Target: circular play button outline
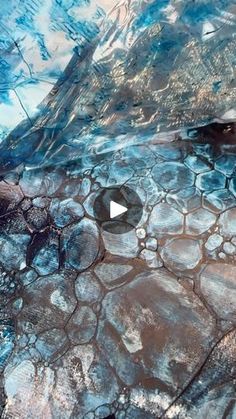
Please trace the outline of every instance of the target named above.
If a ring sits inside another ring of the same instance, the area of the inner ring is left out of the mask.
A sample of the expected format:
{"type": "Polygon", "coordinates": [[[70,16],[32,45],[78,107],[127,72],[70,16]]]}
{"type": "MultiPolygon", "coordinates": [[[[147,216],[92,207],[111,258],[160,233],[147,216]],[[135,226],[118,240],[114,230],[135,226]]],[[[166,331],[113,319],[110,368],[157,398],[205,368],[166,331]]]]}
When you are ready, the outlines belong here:
{"type": "Polygon", "coordinates": [[[143,205],[137,193],[133,189],[126,185],[116,185],[101,189],[94,202],[93,209],[95,218],[98,224],[106,231],[113,234],[121,234],[129,232],[137,226],[142,218],[143,210],[143,205]]]}

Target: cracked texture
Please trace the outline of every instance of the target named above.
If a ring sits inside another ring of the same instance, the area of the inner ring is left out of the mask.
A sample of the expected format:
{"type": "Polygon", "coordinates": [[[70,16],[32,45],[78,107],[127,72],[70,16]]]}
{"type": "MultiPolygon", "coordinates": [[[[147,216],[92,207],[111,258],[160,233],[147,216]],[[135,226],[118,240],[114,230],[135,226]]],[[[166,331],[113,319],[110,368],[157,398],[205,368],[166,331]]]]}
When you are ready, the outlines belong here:
{"type": "MultiPolygon", "coordinates": [[[[202,191],[194,184],[191,188],[183,183],[178,191],[175,185],[169,190],[158,184],[162,197],[160,203],[149,203],[153,191],[144,187],[155,182],[152,169],[139,177],[137,171],[127,183],[138,187],[143,198],[144,214],[139,226],[127,234],[115,235],[101,231],[94,219],[91,196],[102,187],[101,177],[116,158],[116,152],[102,159],[99,171],[90,170],[75,174],[69,163],[59,170],[51,167],[32,171],[39,187],[33,196],[24,182],[30,171],[19,171],[13,189],[19,192],[6,197],[8,204],[3,207],[0,220],[1,236],[1,361],[6,405],[2,417],[77,417],[105,417],[114,414],[119,418],[149,417],[200,418],[208,408],[212,413],[216,409],[222,417],[225,411],[234,412],[234,357],[230,355],[235,348],[235,338],[228,338],[227,352],[223,355],[223,343],[235,326],[235,275],[236,237],[233,226],[234,207],[217,213],[202,191]],[[221,378],[225,367],[231,369],[227,383],[221,378]],[[73,188],[76,183],[77,191],[73,199],[68,197],[67,189],[73,188]],[[221,366],[211,358],[215,354],[226,359],[221,366]],[[53,172],[51,187],[42,190],[49,176],[53,172]],[[200,382],[205,390],[199,391],[200,382]]],[[[201,143],[200,139],[173,144],[168,159],[172,166],[184,165],[185,151],[191,149],[191,155],[196,156],[201,143]]],[[[145,159],[145,151],[149,155],[149,147],[136,145],[130,148],[131,156],[145,159]]],[[[214,168],[223,147],[223,143],[219,151],[213,146],[206,158],[214,168]]],[[[157,163],[162,145],[152,145],[153,168],[157,163]]],[[[229,155],[236,155],[235,145],[227,145],[229,155]]],[[[125,174],[128,161],[119,156],[125,174]]],[[[233,174],[224,175],[226,184],[233,174]]],[[[1,182],[7,182],[7,174],[1,182]]]]}
{"type": "Polygon", "coordinates": [[[236,181],[235,80],[235,57],[236,5],[226,0],[190,2],[184,1],[121,2],[65,0],[14,1],[2,4],[0,50],[0,229],[0,404],[2,418],[95,419],[111,418],[124,419],[195,419],[236,418],[236,337],[236,267],[236,181]],[[143,216],[136,228],[125,234],[115,235],[102,230],[96,222],[93,209],[94,200],[103,187],[125,184],[137,192],[143,204],[143,216]]]}

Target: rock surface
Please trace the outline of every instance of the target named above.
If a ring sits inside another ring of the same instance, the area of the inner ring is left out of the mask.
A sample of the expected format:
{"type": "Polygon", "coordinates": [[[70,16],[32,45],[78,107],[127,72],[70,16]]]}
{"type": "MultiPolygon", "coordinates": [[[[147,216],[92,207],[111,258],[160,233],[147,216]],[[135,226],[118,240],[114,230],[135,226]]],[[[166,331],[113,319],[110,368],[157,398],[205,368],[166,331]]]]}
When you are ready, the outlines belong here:
{"type": "Polygon", "coordinates": [[[200,262],[202,257],[202,251],[200,246],[197,240],[194,240],[190,238],[177,238],[168,241],[161,251],[161,255],[165,264],[173,270],[181,271],[190,270],[194,269],[200,262]]]}
{"type": "Polygon", "coordinates": [[[0,118],[0,416],[4,419],[206,419],[235,419],[236,339],[235,334],[236,220],[236,108],[235,58],[236,44],[236,11],[234,1],[224,0],[193,1],[181,0],[124,1],[26,0],[1,1],[0,118]],[[143,217],[128,234],[108,234],[96,221],[93,207],[95,198],[103,189],[114,185],[134,189],[143,205],[143,217]]]}
{"type": "Polygon", "coordinates": [[[98,342],[99,346],[108,359],[111,366],[115,369],[116,373],[125,385],[137,385],[143,378],[159,380],[160,384],[159,389],[164,388],[166,384],[170,392],[180,391],[186,384],[197,367],[206,354],[214,336],[214,321],[199,300],[192,293],[187,291],[178,284],[173,275],[163,269],[156,272],[144,273],[135,277],[131,283],[116,291],[111,291],[103,301],[103,312],[98,331],[98,342]]]}
{"type": "Polygon", "coordinates": [[[222,263],[217,263],[213,264],[210,264],[206,266],[200,276],[200,284],[203,295],[208,302],[212,307],[217,314],[219,318],[221,318],[235,322],[236,322],[236,266],[228,264],[222,263]]]}

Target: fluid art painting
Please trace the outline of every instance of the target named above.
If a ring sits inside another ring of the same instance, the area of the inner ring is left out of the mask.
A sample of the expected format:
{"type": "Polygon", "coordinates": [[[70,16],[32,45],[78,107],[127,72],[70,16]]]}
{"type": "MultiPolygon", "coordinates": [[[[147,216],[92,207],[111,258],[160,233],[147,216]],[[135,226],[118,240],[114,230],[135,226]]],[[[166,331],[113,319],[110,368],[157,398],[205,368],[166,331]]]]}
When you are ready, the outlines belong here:
{"type": "Polygon", "coordinates": [[[0,413],[3,419],[236,419],[236,71],[236,0],[1,0],[0,6],[0,413]]]}

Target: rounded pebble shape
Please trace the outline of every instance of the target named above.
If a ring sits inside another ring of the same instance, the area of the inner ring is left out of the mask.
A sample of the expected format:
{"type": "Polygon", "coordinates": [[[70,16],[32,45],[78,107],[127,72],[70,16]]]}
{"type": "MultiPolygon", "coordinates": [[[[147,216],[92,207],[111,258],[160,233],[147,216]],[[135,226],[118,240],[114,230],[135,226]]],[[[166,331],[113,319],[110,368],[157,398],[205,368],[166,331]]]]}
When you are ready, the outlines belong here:
{"type": "Polygon", "coordinates": [[[136,234],[139,239],[141,239],[145,238],[146,234],[146,232],[144,228],[137,228],[136,230],[136,234]]]}
{"type": "Polygon", "coordinates": [[[212,264],[208,264],[203,271],[200,276],[200,285],[201,291],[208,303],[214,310],[219,317],[222,318],[233,321],[236,321],[236,266],[234,265],[223,263],[214,263],[212,264]]]}
{"type": "Polygon", "coordinates": [[[80,274],[77,278],[75,282],[75,291],[77,299],[84,302],[93,303],[101,300],[103,293],[101,287],[101,286],[96,278],[92,273],[88,272],[85,272],[80,274]]]}
{"type": "Polygon", "coordinates": [[[83,178],[82,182],[80,186],[80,194],[82,197],[86,197],[89,194],[91,186],[91,182],[89,178],[83,178]]]}
{"type": "Polygon", "coordinates": [[[46,227],[48,223],[48,216],[46,210],[34,207],[31,207],[25,214],[25,218],[28,224],[34,229],[38,230],[42,229],[46,227]]]}
{"type": "Polygon", "coordinates": [[[140,258],[146,261],[147,266],[151,268],[159,268],[163,266],[163,263],[160,257],[157,252],[151,250],[145,249],[140,252],[140,258]]]}
{"type": "Polygon", "coordinates": [[[199,263],[202,257],[202,253],[200,245],[198,241],[193,239],[187,238],[178,238],[168,241],[161,251],[161,256],[163,260],[167,267],[169,267],[174,271],[178,270],[182,271],[194,269],[199,263]]]}
{"type": "Polygon", "coordinates": [[[59,257],[58,248],[57,244],[53,243],[50,243],[43,247],[38,251],[31,264],[32,267],[35,268],[39,275],[46,275],[51,274],[57,270],[59,266],[59,257]]]}
{"type": "Polygon", "coordinates": [[[93,264],[97,257],[98,256],[99,248],[98,230],[96,224],[88,219],[84,218],[83,220],[78,223],[74,225],[74,224],[65,229],[63,233],[63,246],[65,250],[65,261],[66,267],[72,267],[78,271],[82,271],[86,269],[93,264]]]}
{"type": "Polygon", "coordinates": [[[210,236],[209,237],[205,245],[206,249],[210,251],[212,251],[219,247],[222,243],[223,242],[223,238],[218,234],[217,233],[210,236]]]}
{"type": "Polygon", "coordinates": [[[197,235],[201,234],[205,232],[211,227],[213,226],[216,221],[216,216],[212,213],[206,210],[206,209],[201,208],[191,213],[186,216],[186,233],[188,234],[197,235]]]}
{"type": "Polygon", "coordinates": [[[35,207],[40,208],[45,208],[49,205],[50,201],[50,198],[42,197],[38,197],[34,199],[33,200],[32,202],[35,207]]]}
{"type": "Polygon", "coordinates": [[[188,213],[188,212],[201,207],[201,192],[195,187],[188,187],[190,188],[185,188],[177,192],[171,192],[166,196],[167,203],[184,213],[188,213]]]}
{"type": "Polygon", "coordinates": [[[150,216],[147,229],[148,233],[153,234],[161,235],[162,234],[175,234],[182,233],[183,229],[183,225],[184,217],[179,211],[169,205],[165,203],[161,203],[154,206],[150,216]]]}
{"type": "Polygon", "coordinates": [[[222,214],[220,216],[219,221],[220,231],[222,235],[226,237],[230,237],[236,235],[236,208],[233,208],[226,211],[222,214]]]}
{"type": "Polygon", "coordinates": [[[102,233],[104,244],[105,247],[108,252],[114,255],[122,256],[128,258],[132,258],[137,256],[139,251],[139,245],[135,230],[132,230],[128,232],[123,234],[114,234],[104,231],[102,233]]]}
{"type": "Polygon", "coordinates": [[[200,190],[205,191],[210,191],[208,192],[215,190],[222,189],[225,187],[226,179],[224,175],[218,171],[212,170],[212,171],[201,174],[198,175],[196,181],[196,185],[200,190]]]}
{"type": "Polygon", "coordinates": [[[197,174],[206,172],[211,170],[211,169],[208,163],[198,156],[194,155],[188,155],[185,160],[184,162],[187,167],[197,174]]]}
{"type": "Polygon", "coordinates": [[[155,251],[157,248],[157,242],[156,238],[152,237],[150,237],[146,240],[145,247],[146,245],[146,249],[155,251]]]}
{"type": "Polygon", "coordinates": [[[227,189],[226,188],[224,189],[220,189],[207,194],[203,194],[203,207],[208,208],[216,213],[220,213],[225,210],[235,206],[235,198],[231,192],[227,189]]]}
{"type": "Polygon", "coordinates": [[[235,156],[236,155],[224,155],[222,156],[216,160],[215,164],[215,168],[226,176],[231,176],[233,173],[236,165],[235,156]]]}
{"type": "Polygon", "coordinates": [[[97,320],[96,316],[92,310],[92,309],[86,306],[82,306],[78,308],[72,316],[67,325],[66,328],[69,338],[73,344],[83,344],[87,343],[91,340],[95,333],[97,324],[97,320]]]}
{"type": "Polygon", "coordinates": [[[160,184],[164,188],[167,190],[174,190],[186,188],[194,184],[195,176],[191,170],[181,163],[175,162],[167,162],[163,163],[156,164],[153,168],[152,173],[154,180],[160,184]]]}
{"type": "Polygon", "coordinates": [[[91,235],[85,232],[81,232],[78,236],[75,233],[68,242],[67,248],[68,260],[70,265],[74,268],[78,270],[84,270],[88,268],[93,263],[96,258],[98,251],[97,239],[91,235]]]}
{"type": "Polygon", "coordinates": [[[69,224],[83,217],[84,213],[83,206],[79,203],[70,198],[63,201],[59,199],[56,198],[52,200],[49,210],[51,216],[56,226],[60,227],[64,227],[69,224]]]}
{"type": "Polygon", "coordinates": [[[234,245],[230,242],[225,242],[223,246],[223,249],[225,253],[229,255],[233,255],[235,253],[236,249],[234,245]]]}

